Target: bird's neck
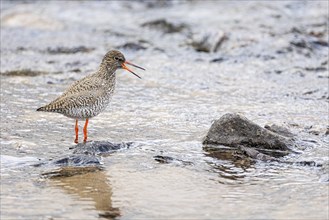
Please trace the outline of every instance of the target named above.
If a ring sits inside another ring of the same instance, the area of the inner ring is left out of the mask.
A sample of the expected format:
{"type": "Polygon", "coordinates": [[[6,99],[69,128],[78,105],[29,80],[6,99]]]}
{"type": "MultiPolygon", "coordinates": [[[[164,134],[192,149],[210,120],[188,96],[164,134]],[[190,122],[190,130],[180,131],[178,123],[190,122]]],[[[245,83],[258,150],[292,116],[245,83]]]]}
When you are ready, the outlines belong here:
{"type": "Polygon", "coordinates": [[[116,75],[115,73],[117,69],[116,67],[112,67],[108,65],[106,65],[102,63],[99,68],[99,69],[98,73],[100,77],[105,79],[106,80],[111,81],[115,80],[115,75],[116,75]]]}

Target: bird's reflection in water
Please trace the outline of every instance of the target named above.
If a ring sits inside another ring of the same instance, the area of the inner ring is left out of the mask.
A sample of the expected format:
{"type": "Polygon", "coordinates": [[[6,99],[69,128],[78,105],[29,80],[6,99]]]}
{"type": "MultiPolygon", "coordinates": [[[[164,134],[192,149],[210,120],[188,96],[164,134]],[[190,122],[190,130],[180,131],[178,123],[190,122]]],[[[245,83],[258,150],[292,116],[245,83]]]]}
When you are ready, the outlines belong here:
{"type": "MultiPolygon", "coordinates": [[[[99,217],[109,219],[113,219],[120,216],[120,209],[112,207],[112,199],[111,201],[112,194],[112,190],[107,177],[104,171],[97,170],[92,172],[82,173],[71,176],[65,175],[61,175],[51,178],[56,186],[60,186],[69,194],[78,195],[81,200],[90,200],[94,201],[96,211],[99,211],[99,217]]],[[[61,170],[66,174],[69,172],[61,170]]]]}

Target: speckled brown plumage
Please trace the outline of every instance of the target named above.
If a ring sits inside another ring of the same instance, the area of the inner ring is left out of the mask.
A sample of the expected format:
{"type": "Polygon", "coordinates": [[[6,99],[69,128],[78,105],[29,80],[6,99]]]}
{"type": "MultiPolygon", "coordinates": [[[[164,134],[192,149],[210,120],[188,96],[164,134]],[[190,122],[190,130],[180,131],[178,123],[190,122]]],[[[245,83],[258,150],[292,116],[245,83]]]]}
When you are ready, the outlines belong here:
{"type": "MultiPolygon", "coordinates": [[[[116,77],[116,69],[121,68],[126,69],[138,77],[140,77],[133,72],[124,64],[132,65],[144,70],[144,69],[126,61],[122,53],[116,50],[112,50],[105,55],[100,65],[98,70],[94,73],[85,77],[71,85],[62,95],[47,105],[37,109],[37,111],[54,112],[59,113],[71,118],[78,120],[86,120],[84,131],[85,136],[83,141],[87,141],[87,129],[88,119],[93,117],[104,111],[109,103],[115,89],[116,77]]],[[[77,134],[78,130],[76,120],[76,137],[75,142],[78,142],[77,134]]]]}

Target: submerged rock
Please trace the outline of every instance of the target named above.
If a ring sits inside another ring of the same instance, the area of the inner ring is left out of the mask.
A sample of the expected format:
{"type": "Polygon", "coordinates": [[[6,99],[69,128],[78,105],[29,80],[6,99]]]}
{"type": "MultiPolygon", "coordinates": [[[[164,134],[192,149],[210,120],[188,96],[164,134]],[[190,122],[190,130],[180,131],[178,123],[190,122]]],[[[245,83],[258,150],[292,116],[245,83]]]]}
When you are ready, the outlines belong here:
{"type": "Polygon", "coordinates": [[[218,120],[213,123],[211,127],[203,141],[203,144],[214,144],[228,146],[232,147],[236,147],[240,145],[248,147],[253,147],[259,149],[264,149],[284,151],[289,151],[289,148],[294,145],[293,139],[289,137],[283,136],[261,127],[253,122],[249,120],[245,117],[241,115],[228,113],[223,116],[218,120]]]}
{"type": "Polygon", "coordinates": [[[63,167],[47,172],[42,173],[42,176],[45,177],[50,178],[69,177],[77,175],[85,174],[86,173],[95,172],[101,170],[101,168],[96,166],[86,167],[72,167],[68,166],[70,167],[63,167]]]}
{"type": "Polygon", "coordinates": [[[32,165],[35,167],[45,166],[52,167],[80,167],[97,166],[101,166],[100,158],[96,157],[97,156],[83,155],[67,155],[67,156],[52,161],[52,160],[43,161],[39,163],[32,165]]]}
{"type": "Polygon", "coordinates": [[[69,155],[69,156],[56,160],[52,162],[54,165],[63,166],[77,166],[75,167],[82,166],[97,166],[101,165],[100,159],[94,156],[84,155],[69,155]]]}
{"type": "Polygon", "coordinates": [[[158,155],[153,157],[157,162],[165,164],[173,163],[185,165],[193,165],[193,163],[192,162],[179,159],[168,156],[164,156],[158,155]]]}
{"type": "Polygon", "coordinates": [[[261,150],[249,147],[245,147],[240,145],[235,148],[231,147],[227,147],[220,145],[207,145],[202,148],[206,153],[207,156],[220,160],[224,160],[231,161],[235,167],[246,168],[250,167],[258,161],[267,162],[278,162],[284,164],[301,166],[322,167],[323,164],[312,161],[288,161],[283,159],[276,156],[282,156],[277,151],[262,153],[261,150]]]}
{"type": "Polygon", "coordinates": [[[218,160],[225,160],[230,161],[237,167],[244,168],[248,168],[256,162],[252,158],[244,154],[244,152],[237,149],[225,147],[223,146],[204,146],[203,149],[206,153],[207,156],[210,157],[214,158],[218,160]]]}
{"type": "Polygon", "coordinates": [[[112,143],[108,141],[93,141],[85,143],[80,143],[69,149],[73,150],[72,154],[67,155],[61,158],[54,160],[49,160],[38,163],[32,166],[39,167],[44,166],[54,170],[48,171],[42,174],[45,177],[51,178],[56,177],[68,177],[82,174],[90,172],[94,172],[103,169],[101,160],[101,156],[105,156],[119,150],[129,148],[133,144],[132,142],[122,143],[112,143]]]}
{"type": "Polygon", "coordinates": [[[263,161],[280,161],[277,158],[261,153],[258,151],[252,148],[245,147],[241,146],[239,146],[239,150],[245,154],[247,156],[253,159],[257,159],[263,161]]]}
{"type": "Polygon", "coordinates": [[[110,154],[121,149],[128,149],[133,143],[134,142],[120,143],[112,143],[108,141],[90,141],[92,142],[83,143],[79,143],[70,149],[74,149],[73,154],[95,155],[103,155],[110,154]]]}
{"type": "Polygon", "coordinates": [[[295,135],[286,128],[281,126],[275,125],[277,124],[273,124],[271,125],[265,125],[264,128],[268,130],[273,132],[282,136],[288,137],[292,137],[291,138],[295,136],[295,135]]]}

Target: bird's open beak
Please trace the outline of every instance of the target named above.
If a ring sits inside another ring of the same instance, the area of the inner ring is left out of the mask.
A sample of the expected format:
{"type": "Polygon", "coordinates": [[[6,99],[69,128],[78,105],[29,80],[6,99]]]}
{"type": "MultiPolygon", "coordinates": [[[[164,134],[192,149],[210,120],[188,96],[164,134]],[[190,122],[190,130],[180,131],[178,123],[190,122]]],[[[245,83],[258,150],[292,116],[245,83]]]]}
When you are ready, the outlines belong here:
{"type": "Polygon", "coordinates": [[[140,69],[145,70],[144,68],[138,66],[127,61],[126,60],[123,64],[122,62],[122,68],[130,72],[136,76],[141,79],[141,77],[139,76],[131,70],[124,64],[127,64],[133,66],[140,69]]]}

